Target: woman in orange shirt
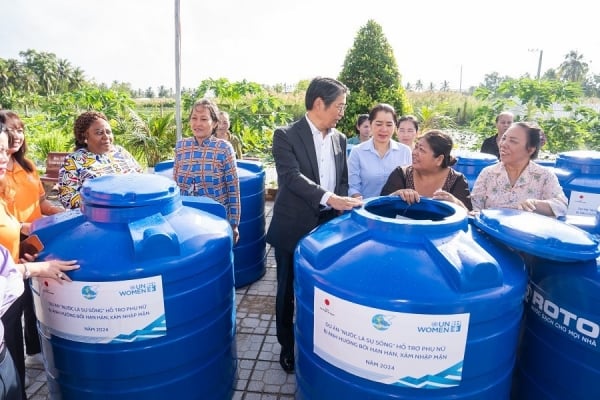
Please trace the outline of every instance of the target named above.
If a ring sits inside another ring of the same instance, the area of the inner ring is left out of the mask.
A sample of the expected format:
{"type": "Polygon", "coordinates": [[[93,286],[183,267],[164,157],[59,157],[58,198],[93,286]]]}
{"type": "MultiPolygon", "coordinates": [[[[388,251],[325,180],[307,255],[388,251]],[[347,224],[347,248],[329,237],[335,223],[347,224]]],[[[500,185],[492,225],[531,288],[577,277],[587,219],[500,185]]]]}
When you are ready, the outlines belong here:
{"type": "MultiPolygon", "coordinates": [[[[25,136],[25,124],[15,112],[8,110],[0,110],[0,120],[5,126],[9,134],[10,156],[8,163],[6,175],[7,182],[12,190],[8,195],[8,210],[21,224],[21,240],[25,238],[25,233],[30,231],[31,223],[44,215],[52,215],[66,210],[62,207],[55,205],[46,198],[46,194],[34,163],[26,157],[27,147],[25,136]]],[[[27,366],[42,365],[41,346],[37,330],[37,320],[35,314],[31,289],[28,281],[26,281],[21,301],[23,306],[25,350],[27,355],[25,360],[27,366]]]]}
{"type": "MultiPolygon", "coordinates": [[[[22,224],[11,213],[8,204],[14,201],[15,190],[6,179],[7,170],[10,158],[11,146],[9,146],[9,137],[8,130],[0,121],[0,244],[8,249],[16,265],[17,270],[22,274],[25,281],[31,277],[43,277],[55,279],[61,282],[71,280],[62,272],[78,268],[75,261],[68,261],[54,260],[42,262],[32,262],[37,254],[25,254],[21,259],[19,254],[20,234],[26,232],[21,230],[22,224]]],[[[22,297],[12,304],[2,317],[2,322],[4,326],[4,343],[11,355],[14,362],[22,383],[24,383],[25,373],[25,363],[21,317],[23,310],[22,297]]],[[[22,385],[22,398],[26,399],[24,386],[22,385]]]]}

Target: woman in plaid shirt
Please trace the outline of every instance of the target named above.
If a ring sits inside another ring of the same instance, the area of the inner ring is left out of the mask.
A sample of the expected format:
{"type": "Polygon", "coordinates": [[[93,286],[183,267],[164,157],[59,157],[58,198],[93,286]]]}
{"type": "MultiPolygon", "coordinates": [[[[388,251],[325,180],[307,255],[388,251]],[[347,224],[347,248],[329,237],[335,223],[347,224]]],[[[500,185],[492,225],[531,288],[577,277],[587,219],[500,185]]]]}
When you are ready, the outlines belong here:
{"type": "Polygon", "coordinates": [[[239,183],[235,155],[231,145],[226,141],[213,135],[218,125],[218,108],[211,100],[203,99],[196,102],[192,108],[189,119],[190,126],[194,137],[182,139],[176,143],[173,173],[175,181],[179,187],[182,195],[189,196],[206,196],[224,205],[227,212],[227,218],[231,225],[235,244],[239,237],[238,225],[239,225],[241,208],[239,183]]]}

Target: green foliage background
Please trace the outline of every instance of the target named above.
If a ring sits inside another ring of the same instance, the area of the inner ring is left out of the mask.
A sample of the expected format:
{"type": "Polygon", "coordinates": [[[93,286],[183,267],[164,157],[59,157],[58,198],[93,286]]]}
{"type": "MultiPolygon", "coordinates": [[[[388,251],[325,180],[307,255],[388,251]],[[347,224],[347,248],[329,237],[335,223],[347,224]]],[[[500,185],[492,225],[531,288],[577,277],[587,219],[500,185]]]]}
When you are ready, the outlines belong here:
{"type": "MultiPolygon", "coordinates": [[[[419,119],[421,132],[434,128],[460,130],[472,150],[477,150],[482,140],[495,132],[494,118],[502,110],[512,110],[517,116],[517,120],[535,121],[543,128],[548,139],[546,150],[552,153],[580,149],[600,150],[600,117],[595,96],[600,95],[600,75],[588,75],[589,69],[581,54],[570,51],[561,65],[547,70],[539,80],[526,75],[518,78],[503,77],[495,72],[488,74],[481,85],[464,93],[450,91],[446,80],[438,91],[431,82],[425,91],[421,81],[403,86],[394,53],[385,36],[382,27],[370,19],[357,33],[353,45],[348,51],[338,78],[350,88],[346,113],[337,128],[352,136],[357,115],[368,112],[376,103],[384,102],[393,105],[399,115],[414,114],[419,119]]],[[[0,105],[18,111],[26,125],[26,136],[30,151],[28,155],[42,168],[49,151],[71,151],[74,143],[72,129],[75,118],[83,111],[96,110],[104,112],[110,120],[116,142],[126,147],[143,165],[152,166],[161,161],[172,158],[176,138],[175,123],[175,100],[171,98],[156,98],[150,87],[142,93],[131,89],[130,84],[115,82],[109,87],[86,81],[82,70],[51,53],[30,50],[20,52],[21,60],[0,58],[0,105]],[[148,98],[133,98],[144,93],[148,98]]],[[[183,91],[182,104],[183,135],[190,135],[187,116],[193,103],[200,98],[209,97],[230,114],[233,134],[241,140],[245,156],[270,161],[273,130],[305,114],[304,93],[310,81],[299,81],[290,93],[283,85],[267,86],[248,81],[232,82],[222,78],[204,80],[196,88],[183,91]]],[[[171,91],[161,86],[159,92],[161,96],[173,95],[171,91]]]]}

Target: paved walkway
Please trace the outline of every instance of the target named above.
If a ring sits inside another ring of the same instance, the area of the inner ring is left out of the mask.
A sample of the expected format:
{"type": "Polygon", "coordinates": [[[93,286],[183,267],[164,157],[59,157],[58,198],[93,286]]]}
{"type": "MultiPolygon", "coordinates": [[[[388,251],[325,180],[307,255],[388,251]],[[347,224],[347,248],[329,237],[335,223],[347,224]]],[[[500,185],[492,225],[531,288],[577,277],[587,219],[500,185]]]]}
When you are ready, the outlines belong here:
{"type": "MultiPolygon", "coordinates": [[[[275,315],[276,271],[273,251],[267,245],[267,266],[265,275],[259,280],[245,287],[236,290],[237,315],[237,330],[238,378],[236,382],[233,400],[261,400],[294,399],[295,387],[295,374],[288,375],[279,366],[279,347],[275,334],[275,315]]],[[[45,373],[42,367],[33,367],[26,370],[31,384],[26,389],[29,400],[45,400],[49,399],[45,373]]],[[[267,202],[265,212],[267,216],[267,226],[270,221],[273,203],[267,202]]]]}

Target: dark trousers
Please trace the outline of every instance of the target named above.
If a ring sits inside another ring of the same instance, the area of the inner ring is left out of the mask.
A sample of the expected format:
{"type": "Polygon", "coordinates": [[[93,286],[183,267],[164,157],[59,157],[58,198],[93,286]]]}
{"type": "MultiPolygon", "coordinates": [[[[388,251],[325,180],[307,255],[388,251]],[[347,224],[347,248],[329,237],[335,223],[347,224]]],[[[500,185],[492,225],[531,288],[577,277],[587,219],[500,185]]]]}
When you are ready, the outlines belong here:
{"type": "MultiPolygon", "coordinates": [[[[275,257],[277,268],[276,318],[276,328],[278,341],[281,346],[283,351],[294,352],[294,299],[295,299],[293,286],[294,280],[294,253],[275,247],[275,257]]],[[[328,210],[320,212],[319,225],[329,221],[339,215],[337,211],[333,210],[328,210]]]]}
{"type": "Polygon", "coordinates": [[[5,345],[13,360],[21,385],[22,399],[26,400],[25,387],[25,370],[23,338],[23,329],[21,319],[23,311],[23,296],[21,296],[10,306],[1,319],[4,326],[4,337],[5,345]]]}
{"type": "Polygon", "coordinates": [[[275,248],[275,258],[277,266],[277,282],[276,305],[276,329],[278,341],[284,351],[293,352],[294,344],[294,329],[293,325],[294,309],[294,293],[293,289],[294,273],[294,267],[293,254],[283,249],[275,248]]]}
{"type": "Polygon", "coordinates": [[[32,292],[29,279],[24,282],[25,286],[23,296],[24,333],[25,347],[25,354],[32,355],[41,353],[41,346],[37,326],[37,320],[34,309],[34,305],[32,292]]]}

